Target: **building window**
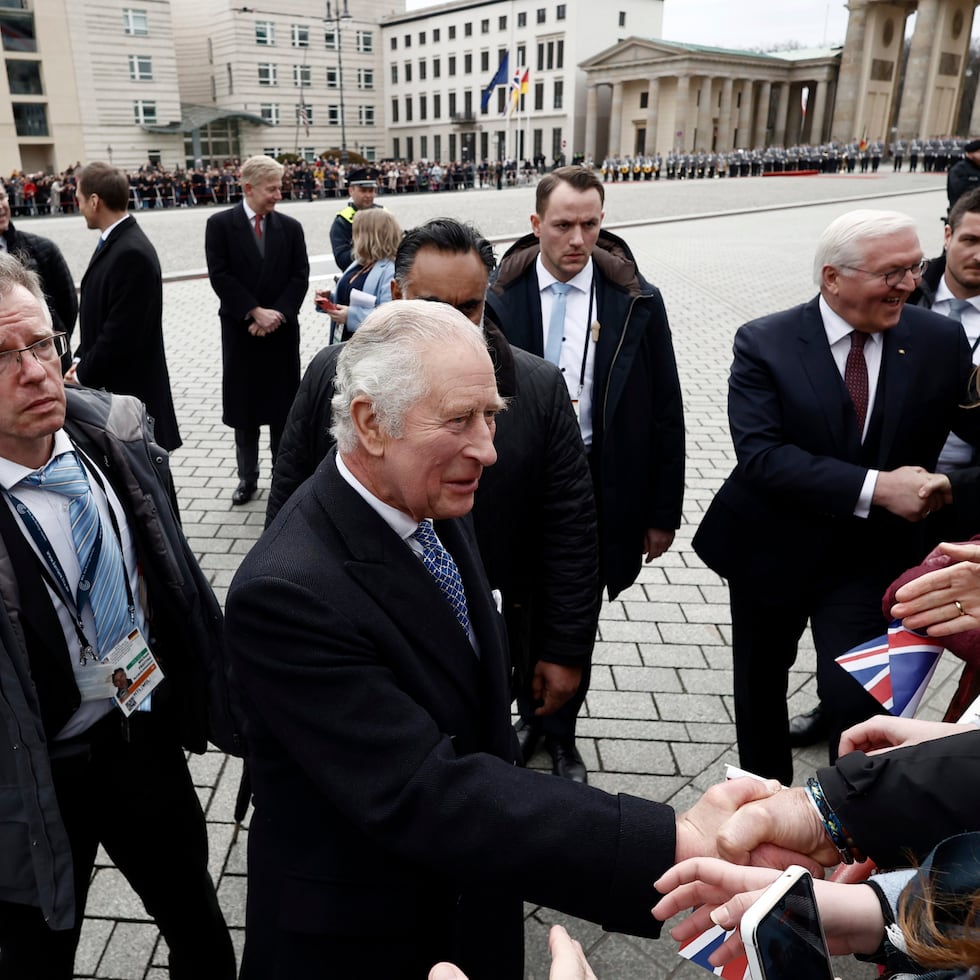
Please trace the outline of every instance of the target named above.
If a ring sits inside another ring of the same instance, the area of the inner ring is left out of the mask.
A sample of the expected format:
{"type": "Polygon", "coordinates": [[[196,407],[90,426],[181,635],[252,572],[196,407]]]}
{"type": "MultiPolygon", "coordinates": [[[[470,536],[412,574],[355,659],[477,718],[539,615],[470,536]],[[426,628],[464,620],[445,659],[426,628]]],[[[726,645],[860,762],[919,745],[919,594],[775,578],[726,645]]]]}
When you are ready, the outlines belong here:
{"type": "Polygon", "coordinates": [[[152,60],[151,56],[145,55],[128,55],[130,79],[136,81],[150,81],[153,79],[152,66],[152,60]]]}
{"type": "Polygon", "coordinates": [[[407,48],[411,47],[412,43],[412,39],[410,34],[406,34],[404,37],[404,47],[407,48]]]}
{"type": "Polygon", "coordinates": [[[433,119],[438,120],[441,118],[441,93],[433,93],[433,119]]]}
{"type": "Polygon", "coordinates": [[[456,40],[456,25],[448,25],[448,40],[456,40]]]}
{"type": "Polygon", "coordinates": [[[467,90],[463,92],[464,104],[463,113],[465,117],[470,118],[474,117],[472,99],[472,90],[467,90]]]}
{"type": "MultiPolygon", "coordinates": [[[[20,10],[3,10],[0,14],[0,35],[2,39],[3,50],[14,52],[37,52],[37,47],[34,17],[32,12],[20,10]]],[[[2,5],[10,7],[10,3],[2,5]]]]}
{"type": "Polygon", "coordinates": [[[543,110],[544,94],[544,86],[543,82],[535,82],[534,99],[534,110],[543,110]]]}
{"type": "Polygon", "coordinates": [[[556,20],[560,21],[566,19],[566,4],[558,4],[556,7],[556,20]]]}
{"type": "Polygon", "coordinates": [[[308,65],[293,65],[294,85],[297,87],[309,87],[312,83],[312,68],[308,65]]]}
{"type": "Polygon", "coordinates": [[[438,162],[441,158],[441,136],[437,135],[433,135],[433,153],[434,159],[438,162]]]}
{"type": "Polygon", "coordinates": [[[448,109],[450,118],[455,117],[457,113],[457,96],[456,92],[450,92],[448,95],[448,109]]]}
{"type": "Polygon", "coordinates": [[[339,69],[335,66],[326,68],[326,86],[329,88],[338,88],[339,84],[339,69]]]}
{"type": "Polygon", "coordinates": [[[264,147],[262,150],[262,154],[276,159],[282,154],[282,149],[278,147],[264,147]]]}
{"type": "Polygon", "coordinates": [[[396,159],[400,159],[400,138],[396,137],[393,140],[393,157],[396,159]]]}
{"type": "Polygon", "coordinates": [[[562,129],[558,127],[552,129],[552,158],[557,161],[564,156],[561,146],[562,140],[562,129]]]}
{"type": "Polygon", "coordinates": [[[508,91],[506,86],[501,85],[496,89],[497,99],[497,109],[498,113],[503,114],[506,112],[506,102],[508,91]]]}
{"type": "Polygon", "coordinates": [[[434,43],[439,43],[441,36],[441,32],[439,28],[434,28],[432,31],[432,38],[434,43]]]}
{"type": "Polygon", "coordinates": [[[327,28],[324,33],[324,40],[325,48],[329,50],[337,50],[337,33],[335,29],[327,28]]]}
{"type": "Polygon", "coordinates": [[[135,35],[144,36],[149,34],[147,12],[139,9],[123,8],[124,32],[129,35],[135,35]]]}
{"type": "Polygon", "coordinates": [[[397,36],[393,35],[390,38],[390,50],[397,50],[398,46],[398,41],[397,36]]]}
{"type": "Polygon", "coordinates": [[[423,135],[424,136],[420,136],[420,155],[421,159],[428,159],[428,137],[423,135]]]}
{"type": "Polygon", "coordinates": [[[262,46],[271,46],[275,45],[275,27],[273,23],[268,21],[258,21],[255,25],[255,36],[256,44],[262,46]]]}
{"type": "Polygon", "coordinates": [[[464,74],[468,75],[472,73],[472,54],[467,52],[464,56],[464,74]]]}
{"type": "Polygon", "coordinates": [[[439,57],[434,57],[432,62],[433,72],[433,78],[437,79],[441,77],[441,61],[439,57]]]}
{"type": "Polygon", "coordinates": [[[293,24],[291,28],[291,39],[292,47],[297,48],[304,48],[309,47],[309,27],[306,25],[293,24]]]}
{"type": "Polygon", "coordinates": [[[339,105],[334,104],[327,106],[327,124],[330,126],[340,126],[340,110],[339,105]]]}
{"type": "Polygon", "coordinates": [[[425,59],[420,59],[418,66],[418,76],[420,80],[425,80],[427,76],[427,67],[425,59]]]}
{"type": "Polygon", "coordinates": [[[456,75],[456,56],[451,54],[448,58],[448,74],[451,78],[456,75]]]}
{"type": "MultiPolygon", "coordinates": [[[[391,123],[398,123],[399,119],[399,102],[397,98],[391,98],[391,123]]],[[[397,157],[397,150],[396,155],[397,157]]]]}
{"type": "Polygon", "coordinates": [[[526,66],[526,45],[521,44],[517,46],[517,59],[516,66],[526,66]]]}
{"type": "Polygon", "coordinates": [[[563,69],[564,53],[564,39],[559,39],[556,43],[556,69],[563,69]]]}
{"type": "Polygon", "coordinates": [[[14,95],[44,95],[40,71],[40,61],[6,60],[6,66],[9,92],[14,95]]]}
{"type": "Polygon", "coordinates": [[[489,33],[490,28],[490,24],[489,19],[481,19],[481,34],[485,35],[489,33]]]}
{"type": "Polygon", "coordinates": [[[498,29],[501,31],[505,31],[507,28],[507,16],[503,15],[498,18],[498,29]]]}
{"type": "Polygon", "coordinates": [[[555,66],[554,63],[554,54],[555,42],[548,40],[546,47],[547,54],[546,61],[546,66],[548,70],[553,70],[555,66]]]}
{"type": "Polygon", "coordinates": [[[480,55],[480,68],[481,72],[485,72],[489,71],[489,51],[483,51],[480,55]]]}
{"type": "Polygon", "coordinates": [[[361,53],[373,53],[373,32],[360,30],[356,32],[356,50],[361,53]]]}
{"type": "Polygon", "coordinates": [[[405,116],[406,122],[411,122],[413,118],[413,105],[411,96],[407,96],[405,99],[405,116]]]}
{"type": "Polygon", "coordinates": [[[523,28],[527,26],[527,17],[526,12],[519,12],[517,16],[517,24],[518,28],[523,28]]]}
{"type": "Polygon", "coordinates": [[[406,137],[406,159],[410,160],[410,161],[415,159],[414,154],[414,137],[406,137]]]}
{"type": "Polygon", "coordinates": [[[390,75],[392,84],[398,84],[398,64],[392,63],[390,67],[390,75]]]}
{"type": "Polygon", "coordinates": [[[231,62],[226,62],[226,68],[228,91],[229,96],[234,93],[233,67],[231,62]]]}
{"type": "Polygon", "coordinates": [[[537,45],[537,71],[540,72],[544,70],[544,44],[540,42],[537,45]]]}
{"type": "Polygon", "coordinates": [[[406,82],[412,82],[412,62],[405,62],[404,67],[404,77],[406,82]]]}
{"type": "Polygon", "coordinates": [[[49,136],[46,114],[46,105],[34,103],[22,104],[13,102],[11,106],[14,119],[16,136],[49,136]]]}
{"type": "Polygon", "coordinates": [[[626,26],[626,11],[620,11],[618,17],[618,27],[622,28],[626,26]]]}
{"type": "Polygon", "coordinates": [[[555,79],[554,84],[554,88],[553,109],[563,109],[563,80],[559,79],[555,79]]]}
{"type": "Polygon", "coordinates": [[[157,124],[157,110],[155,101],[135,100],[133,104],[134,112],[134,119],[137,125],[157,124]]]}
{"type": "Polygon", "coordinates": [[[418,41],[419,45],[426,45],[426,32],[422,31],[418,34],[418,41]]]}
{"type": "Polygon", "coordinates": [[[260,106],[260,114],[263,120],[273,125],[278,125],[280,121],[280,107],[278,103],[262,103],[260,106]]]}
{"type": "Polygon", "coordinates": [[[259,63],[257,67],[258,69],[258,82],[260,86],[273,86],[278,84],[277,75],[277,65],[269,63],[259,63]]]}
{"type": "Polygon", "coordinates": [[[641,92],[639,98],[639,105],[640,109],[644,109],[648,108],[649,92],[641,92]]]}
{"type": "Polygon", "coordinates": [[[421,121],[427,119],[427,96],[424,94],[419,94],[419,117],[421,121]]]}
{"type": "Polygon", "coordinates": [[[472,23],[467,21],[464,25],[464,37],[472,37],[472,23]]]}
{"type": "Polygon", "coordinates": [[[374,88],[374,69],[370,68],[359,68],[357,72],[357,85],[359,89],[370,90],[374,88]]]}
{"type": "Polygon", "coordinates": [[[363,105],[358,107],[359,123],[362,126],[375,126],[375,108],[371,105],[363,105]]]}
{"type": "Polygon", "coordinates": [[[537,8],[536,13],[536,22],[539,24],[544,24],[546,21],[546,8],[537,8]]]}
{"type": "Polygon", "coordinates": [[[295,122],[300,125],[311,126],[314,124],[314,107],[308,103],[300,103],[295,106],[295,122]]]}

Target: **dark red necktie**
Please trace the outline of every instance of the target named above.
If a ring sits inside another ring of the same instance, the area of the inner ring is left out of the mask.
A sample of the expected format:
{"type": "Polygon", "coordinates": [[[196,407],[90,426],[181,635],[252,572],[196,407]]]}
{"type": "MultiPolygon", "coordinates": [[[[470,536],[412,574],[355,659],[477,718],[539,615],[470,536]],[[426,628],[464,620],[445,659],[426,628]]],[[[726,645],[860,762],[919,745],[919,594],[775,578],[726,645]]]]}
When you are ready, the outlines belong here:
{"type": "Polygon", "coordinates": [[[254,219],[255,233],[259,241],[262,239],[262,219],[260,215],[256,214],[254,219]]]}
{"type": "Polygon", "coordinates": [[[850,336],[851,344],[845,366],[844,381],[852,401],[857,419],[859,434],[863,435],[869,400],[869,385],[867,365],[864,352],[864,347],[869,335],[859,331],[853,331],[850,336]]]}

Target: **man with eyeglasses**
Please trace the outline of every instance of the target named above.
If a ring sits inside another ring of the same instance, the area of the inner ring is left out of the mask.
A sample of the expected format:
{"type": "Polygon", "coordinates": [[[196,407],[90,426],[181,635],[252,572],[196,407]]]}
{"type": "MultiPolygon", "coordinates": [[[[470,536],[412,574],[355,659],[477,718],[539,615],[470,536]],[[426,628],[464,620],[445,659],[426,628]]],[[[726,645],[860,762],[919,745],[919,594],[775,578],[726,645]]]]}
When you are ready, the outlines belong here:
{"type": "Polygon", "coordinates": [[[65,333],[54,333],[38,277],[11,256],[0,255],[0,731],[0,956],[0,975],[7,980],[70,980],[97,849],[101,844],[140,898],[166,938],[171,978],[235,978],[235,956],[207,865],[208,841],[203,813],[187,767],[185,751],[204,752],[209,738],[226,751],[236,749],[223,683],[220,608],[180,529],[166,453],[153,439],[144,406],[135,398],[63,384],[60,357],[68,349],[65,333]],[[123,700],[111,678],[118,668],[133,681],[123,700]]]}
{"type": "Polygon", "coordinates": [[[748,323],[736,333],[729,389],[729,420],[738,463],[713,500],[693,541],[697,554],[730,584],[736,725],[741,766],[758,774],[792,783],[792,746],[828,734],[831,761],[835,760],[841,730],[881,711],[881,706],[833,661],[841,653],[886,631],[880,603],[886,586],[922,556],[918,522],[942,503],[938,496],[922,491],[951,429],[972,443],[980,441],[980,414],[963,409],[972,362],[962,326],[936,314],[905,304],[925,270],[922,251],[912,219],[897,212],[857,210],[833,220],[818,241],[813,269],[819,295],[801,306],[748,323]],[[808,619],[813,633],[821,709],[789,722],[787,695],[795,694],[803,676],[789,690],[789,672],[808,619]]]}

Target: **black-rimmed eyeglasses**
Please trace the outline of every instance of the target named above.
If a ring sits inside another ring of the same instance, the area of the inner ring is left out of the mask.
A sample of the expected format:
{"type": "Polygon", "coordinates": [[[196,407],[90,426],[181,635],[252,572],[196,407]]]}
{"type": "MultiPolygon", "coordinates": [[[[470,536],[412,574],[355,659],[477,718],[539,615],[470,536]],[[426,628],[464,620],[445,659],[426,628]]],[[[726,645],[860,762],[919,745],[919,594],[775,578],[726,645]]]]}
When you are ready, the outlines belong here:
{"type": "Polygon", "coordinates": [[[39,340],[23,348],[0,351],[0,376],[8,373],[16,367],[19,369],[22,363],[22,355],[29,351],[39,363],[49,363],[57,360],[68,351],[68,342],[67,335],[62,332],[39,340]]]}
{"type": "Polygon", "coordinates": [[[899,285],[905,278],[906,274],[911,274],[913,281],[918,282],[928,266],[928,260],[923,259],[908,267],[897,268],[881,273],[844,265],[840,267],[853,271],[857,271],[869,276],[876,277],[881,276],[888,287],[893,288],[899,285]]]}

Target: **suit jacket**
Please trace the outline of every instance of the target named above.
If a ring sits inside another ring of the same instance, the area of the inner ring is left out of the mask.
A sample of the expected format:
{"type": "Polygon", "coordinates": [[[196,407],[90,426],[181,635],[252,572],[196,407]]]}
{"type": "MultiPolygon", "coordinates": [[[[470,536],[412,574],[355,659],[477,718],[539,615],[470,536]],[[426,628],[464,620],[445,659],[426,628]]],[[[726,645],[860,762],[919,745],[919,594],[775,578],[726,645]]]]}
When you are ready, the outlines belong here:
{"type": "Polygon", "coordinates": [[[729,388],[729,418],[738,464],[712,501],[693,542],[699,556],[721,576],[749,581],[772,600],[799,595],[809,581],[845,565],[877,566],[885,582],[922,556],[918,526],[874,506],[868,520],[852,516],[868,469],[889,470],[913,464],[932,470],[951,428],[972,444],[980,441],[980,414],[962,408],[973,363],[961,325],[941,316],[906,304],[898,324],[884,333],[881,367],[869,431],[862,446],[853,407],[828,345],[817,298],[807,304],[748,323],[737,332],[729,388]]]}
{"type": "MultiPolygon", "coordinates": [[[[476,656],[437,585],[409,549],[339,475],[333,452],[295,493],[242,564],[227,595],[226,635],[249,721],[248,751],[256,811],[249,830],[250,894],[243,976],[272,977],[275,957],[285,955],[281,929],[333,939],[331,966],[339,976],[358,961],[342,962],[342,944],[359,938],[360,973],[417,978],[441,957],[461,963],[472,980],[523,976],[521,898],[640,935],[656,935],[650,883],[674,860],[674,820],[669,808],[520,769],[510,718],[507,654],[500,621],[480,566],[468,521],[436,522],[438,533],[460,568],[480,655],[476,656]],[[396,972],[370,959],[398,941],[405,946],[396,972]]],[[[321,976],[323,963],[294,965],[293,977],[321,976]]]]}
{"type": "Polygon", "coordinates": [[[145,403],[154,423],[155,439],[171,452],[182,444],[174,408],[164,346],[162,318],[162,272],[155,249],[133,217],[129,216],[113,230],[103,247],[94,254],[82,279],[79,312],[80,335],[78,380],[86,386],[135,396],[145,403]]]}
{"type": "Polygon", "coordinates": [[[302,226],[294,219],[275,211],[266,216],[264,236],[265,250],[262,255],[242,204],[211,215],[206,226],[206,256],[211,284],[220,301],[223,369],[223,421],[227,426],[249,428],[269,424],[281,429],[299,384],[300,372],[298,311],[307,293],[309,266],[302,226]],[[276,331],[260,338],[247,332],[251,321],[248,312],[257,306],[278,310],[286,319],[276,331]]]}

